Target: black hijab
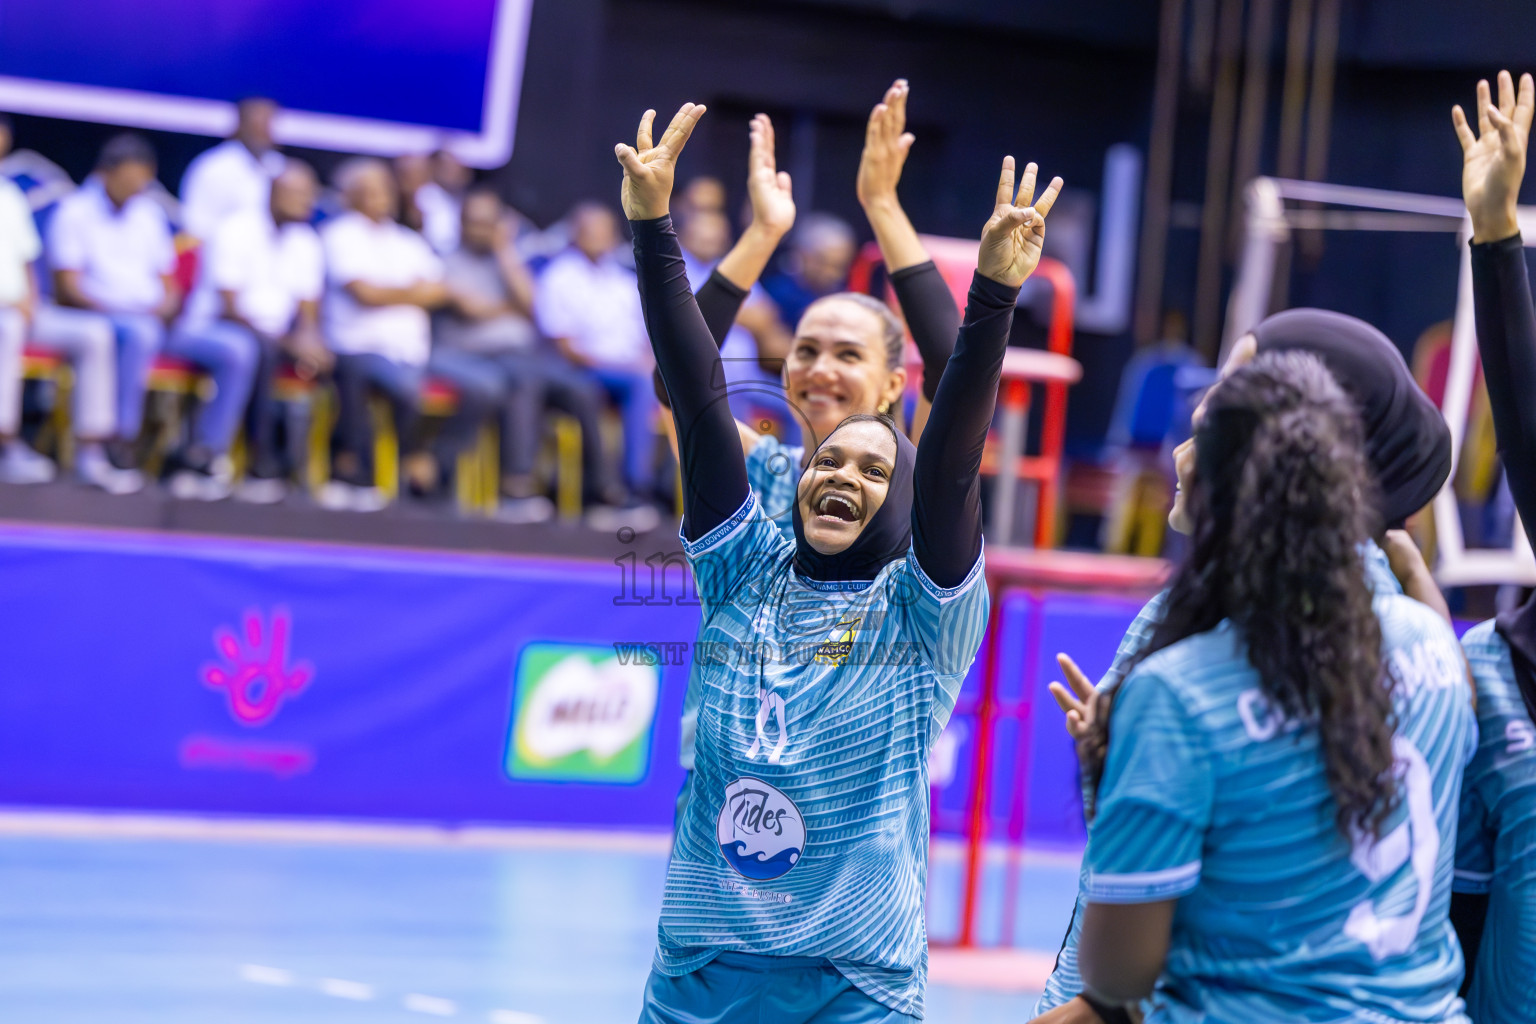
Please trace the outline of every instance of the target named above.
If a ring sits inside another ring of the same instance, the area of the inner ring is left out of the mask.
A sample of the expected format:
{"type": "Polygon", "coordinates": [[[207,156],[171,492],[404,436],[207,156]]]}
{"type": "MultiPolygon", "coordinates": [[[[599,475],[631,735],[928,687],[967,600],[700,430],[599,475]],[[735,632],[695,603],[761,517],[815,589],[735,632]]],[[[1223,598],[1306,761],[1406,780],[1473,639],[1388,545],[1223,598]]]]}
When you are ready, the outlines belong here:
{"type": "Polygon", "coordinates": [[[1258,352],[1300,350],[1317,355],[1357,405],[1363,424],[1367,458],[1377,477],[1382,525],[1399,529],[1407,518],[1425,505],[1440,491],[1451,470],[1451,434],[1440,412],[1415,381],[1399,350],[1384,334],[1366,322],[1350,316],[1317,309],[1293,309],[1268,317],[1254,329],[1258,352]]]}
{"type": "Polygon", "coordinates": [[[793,512],[793,525],[796,544],[795,568],[804,577],[822,583],[849,583],[873,581],[884,566],[905,556],[911,543],[912,528],[913,480],[916,449],[910,440],[885,419],[871,415],[846,418],[815,450],[825,446],[849,422],[874,421],[889,430],[896,442],[896,459],[884,503],[867,522],[859,535],[849,547],[833,555],[818,553],[806,540],[797,491],[793,512]]]}

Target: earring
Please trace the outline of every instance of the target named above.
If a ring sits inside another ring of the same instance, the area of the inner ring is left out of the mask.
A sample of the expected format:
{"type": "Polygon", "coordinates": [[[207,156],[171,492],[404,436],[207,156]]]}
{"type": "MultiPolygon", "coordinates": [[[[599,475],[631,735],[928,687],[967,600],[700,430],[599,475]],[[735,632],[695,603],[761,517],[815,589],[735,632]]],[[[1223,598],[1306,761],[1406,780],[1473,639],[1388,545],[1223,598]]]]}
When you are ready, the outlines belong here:
{"type": "Polygon", "coordinates": [[[890,403],[888,401],[881,404],[878,408],[879,415],[889,415],[890,403]]]}

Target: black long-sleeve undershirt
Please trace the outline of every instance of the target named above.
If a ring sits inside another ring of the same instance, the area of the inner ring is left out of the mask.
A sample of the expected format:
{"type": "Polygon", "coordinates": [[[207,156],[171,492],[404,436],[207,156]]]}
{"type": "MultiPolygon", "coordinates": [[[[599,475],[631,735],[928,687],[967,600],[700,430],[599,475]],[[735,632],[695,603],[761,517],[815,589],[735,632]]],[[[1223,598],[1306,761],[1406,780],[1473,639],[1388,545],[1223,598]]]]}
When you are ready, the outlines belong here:
{"type": "MultiPolygon", "coordinates": [[[[694,296],[700,312],[718,350],[723,345],[748,294],[747,290],[741,288],[726,278],[716,268],[694,296]]],[[[663,407],[670,408],[670,401],[659,368],[653,374],[653,384],[656,397],[663,407]]]]}
{"type": "Polygon", "coordinates": [[[716,269],[699,289],[695,297],[702,315],[717,348],[722,347],[749,293],[726,278],[716,269]]]}
{"type": "Polygon", "coordinates": [[[961,584],[981,553],[982,529],[979,475],[984,445],[994,412],[1004,356],[1019,289],[996,282],[977,273],[973,276],[964,320],[959,329],[957,341],[935,387],[932,410],[918,448],[914,471],[913,546],[919,565],[932,581],[945,589],[961,584]]]}
{"type": "MultiPolygon", "coordinates": [[[[953,295],[934,262],[930,260],[892,273],[890,279],[901,310],[923,362],[924,370],[922,393],[931,403],[944,368],[953,350],[961,317],[953,295]]],[[[722,346],[749,292],[737,286],[715,270],[696,293],[696,300],[717,347],[722,346]]],[[[656,393],[664,405],[668,401],[658,373],[656,393]]]]}
{"type": "Polygon", "coordinates": [[[1533,306],[1522,239],[1517,235],[1509,239],[1471,245],[1473,294],[1478,344],[1500,456],[1515,505],[1530,540],[1536,546],[1536,310],[1533,306]]]}
{"type": "Polygon", "coordinates": [[[734,514],[749,497],[749,485],[740,438],[721,383],[717,380],[718,348],[688,282],[685,261],[669,216],[653,220],[631,222],[642,307],[658,369],[670,397],[677,434],[684,494],[683,533],[690,540],[698,540],[734,514]]]}
{"type": "Polygon", "coordinates": [[[933,261],[928,261],[893,272],[889,276],[901,310],[923,362],[924,374],[922,389],[925,397],[932,402],[945,367],[954,349],[961,316],[949,287],[933,261]]]}
{"type": "MultiPolygon", "coordinates": [[[[913,544],[919,565],[932,581],[945,588],[961,584],[980,555],[982,522],[979,492],[980,461],[992,415],[1018,290],[977,275],[973,279],[964,323],[936,390],[932,413],[917,453],[914,471],[913,544]]],[[[744,455],[729,407],[714,378],[718,352],[687,281],[685,263],[669,217],[632,223],[642,303],[658,368],[673,398],[684,484],[684,536],[695,541],[726,520],[746,501],[749,491],[744,455]]]]}

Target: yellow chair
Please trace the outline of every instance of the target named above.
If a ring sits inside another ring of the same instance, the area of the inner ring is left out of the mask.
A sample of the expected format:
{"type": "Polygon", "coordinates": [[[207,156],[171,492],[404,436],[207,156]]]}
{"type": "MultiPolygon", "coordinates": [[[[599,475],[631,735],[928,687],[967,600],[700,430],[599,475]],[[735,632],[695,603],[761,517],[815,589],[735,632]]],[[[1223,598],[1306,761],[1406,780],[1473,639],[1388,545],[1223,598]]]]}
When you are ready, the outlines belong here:
{"type": "Polygon", "coordinates": [[[55,460],[61,468],[72,468],[74,455],[71,422],[72,395],[74,384],[74,372],[68,361],[50,352],[28,349],[23,354],[21,375],[24,380],[52,383],[57,391],[47,430],[52,436],[55,460]]]}
{"type": "MultiPolygon", "coordinates": [[[[487,424],[482,427],[472,448],[460,454],[456,467],[456,500],[461,512],[494,515],[498,507],[500,486],[499,456],[494,425],[487,424]]],[[[398,498],[400,486],[400,447],[389,405],[385,400],[376,397],[369,402],[374,429],[374,463],[375,485],[391,502],[398,498]]],[[[421,399],[422,416],[443,417],[452,415],[458,408],[458,393],[449,382],[433,378],[424,383],[421,399]]]]}

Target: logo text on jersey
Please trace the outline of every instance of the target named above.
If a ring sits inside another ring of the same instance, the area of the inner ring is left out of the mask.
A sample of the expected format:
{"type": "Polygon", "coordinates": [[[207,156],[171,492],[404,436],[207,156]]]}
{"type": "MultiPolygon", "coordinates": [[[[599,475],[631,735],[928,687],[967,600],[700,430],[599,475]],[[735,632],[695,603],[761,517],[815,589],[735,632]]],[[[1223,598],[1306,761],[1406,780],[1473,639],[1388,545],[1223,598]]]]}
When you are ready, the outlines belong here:
{"type": "Polygon", "coordinates": [[[795,803],[784,793],[770,784],[752,777],[741,777],[726,785],[723,803],[717,821],[717,840],[725,859],[738,874],[755,881],[765,881],[783,876],[795,867],[802,857],[806,839],[804,819],[795,803]]]}

